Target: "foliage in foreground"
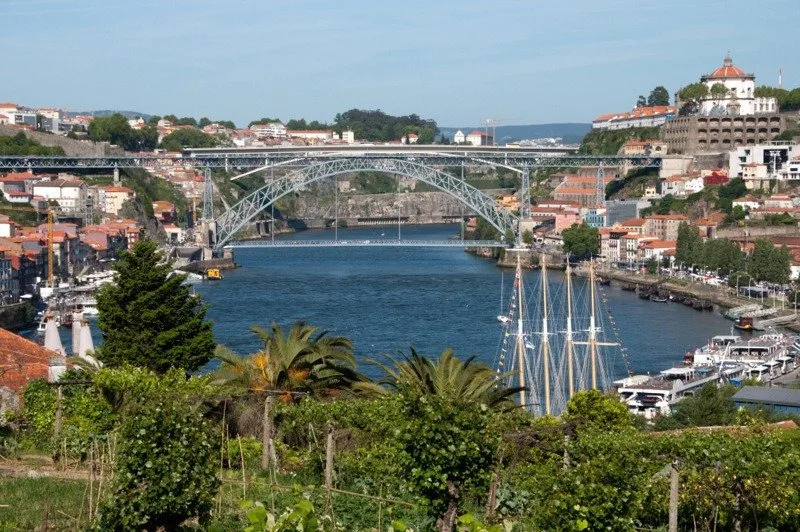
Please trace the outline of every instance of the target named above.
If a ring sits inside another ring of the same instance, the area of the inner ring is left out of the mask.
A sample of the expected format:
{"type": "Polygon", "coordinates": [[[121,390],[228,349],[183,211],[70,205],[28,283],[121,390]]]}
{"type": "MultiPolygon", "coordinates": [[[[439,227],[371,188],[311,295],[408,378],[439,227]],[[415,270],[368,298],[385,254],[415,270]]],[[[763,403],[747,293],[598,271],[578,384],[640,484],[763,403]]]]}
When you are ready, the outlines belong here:
{"type": "Polygon", "coordinates": [[[189,371],[197,370],[210,360],[215,347],[210,322],[205,320],[206,307],[202,305],[199,298],[190,294],[189,288],[183,284],[183,276],[171,275],[171,264],[163,261],[163,255],[151,240],[141,240],[135,244],[130,252],[124,251],[114,266],[117,276],[117,283],[107,285],[98,293],[99,324],[103,338],[102,348],[98,350],[99,359],[108,366],[119,366],[126,363],[164,373],[170,368],[179,368],[189,371]]]}
{"type": "MultiPolygon", "coordinates": [[[[176,369],[163,378],[152,374],[143,374],[142,387],[136,380],[127,381],[129,391],[134,390],[125,405],[122,422],[118,432],[117,462],[112,492],[99,508],[98,521],[101,530],[159,529],[173,530],[181,523],[192,518],[198,518],[201,524],[208,521],[219,483],[217,475],[218,455],[210,425],[200,413],[190,395],[194,387],[176,369]]],[[[105,382],[112,383],[119,372],[112,371],[105,382]]]]}

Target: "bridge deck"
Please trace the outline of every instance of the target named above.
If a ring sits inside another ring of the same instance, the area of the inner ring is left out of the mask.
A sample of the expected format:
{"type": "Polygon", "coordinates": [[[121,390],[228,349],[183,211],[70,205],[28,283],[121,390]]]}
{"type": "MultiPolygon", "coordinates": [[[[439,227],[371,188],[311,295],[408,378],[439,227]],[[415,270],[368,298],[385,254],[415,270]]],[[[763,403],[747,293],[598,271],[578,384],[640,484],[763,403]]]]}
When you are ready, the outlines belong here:
{"type": "Polygon", "coordinates": [[[318,247],[423,247],[456,248],[481,247],[502,248],[508,247],[504,242],[487,240],[462,240],[458,239],[442,240],[416,240],[380,239],[360,240],[356,239],[338,240],[281,240],[246,240],[231,242],[223,247],[228,248],[295,248],[318,247]]]}

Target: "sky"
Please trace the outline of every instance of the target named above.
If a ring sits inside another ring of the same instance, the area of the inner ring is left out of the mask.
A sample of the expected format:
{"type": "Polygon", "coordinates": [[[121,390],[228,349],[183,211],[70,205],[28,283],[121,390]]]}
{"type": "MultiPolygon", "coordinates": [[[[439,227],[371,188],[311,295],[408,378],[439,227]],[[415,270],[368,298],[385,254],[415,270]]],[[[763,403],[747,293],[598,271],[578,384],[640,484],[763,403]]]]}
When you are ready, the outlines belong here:
{"type": "Polygon", "coordinates": [[[505,125],[559,122],[589,122],[599,114],[630,110],[639,94],[647,94],[656,85],[665,85],[671,93],[719,66],[729,50],[736,65],[757,75],[756,83],[776,85],[779,67],[784,71],[784,86],[800,87],[800,0],[419,0],[391,1],[333,0],[0,0],[1,99],[32,107],[54,106],[69,110],[114,109],[235,121],[240,126],[261,117],[331,121],[336,114],[352,108],[379,109],[392,114],[417,114],[444,126],[473,127],[492,117],[505,125]]]}

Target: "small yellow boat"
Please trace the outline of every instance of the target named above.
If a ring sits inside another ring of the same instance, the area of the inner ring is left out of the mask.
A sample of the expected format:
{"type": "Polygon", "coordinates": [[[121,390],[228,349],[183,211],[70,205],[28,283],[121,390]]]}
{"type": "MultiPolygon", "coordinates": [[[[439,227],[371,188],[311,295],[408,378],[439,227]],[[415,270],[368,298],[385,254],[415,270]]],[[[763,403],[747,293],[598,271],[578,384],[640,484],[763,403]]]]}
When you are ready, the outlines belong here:
{"type": "Polygon", "coordinates": [[[222,275],[220,269],[218,268],[211,268],[206,271],[206,279],[211,280],[218,280],[222,279],[222,275]]]}

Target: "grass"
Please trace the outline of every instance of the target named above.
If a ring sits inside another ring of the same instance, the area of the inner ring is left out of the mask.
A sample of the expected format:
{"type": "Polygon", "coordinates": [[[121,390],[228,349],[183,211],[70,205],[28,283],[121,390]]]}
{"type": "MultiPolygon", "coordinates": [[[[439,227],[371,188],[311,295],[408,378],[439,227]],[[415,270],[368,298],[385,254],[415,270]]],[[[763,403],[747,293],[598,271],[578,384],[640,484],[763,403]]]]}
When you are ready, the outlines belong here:
{"type": "Polygon", "coordinates": [[[86,494],[87,482],[79,480],[68,480],[48,478],[22,478],[0,477],[0,526],[0,530],[73,530],[82,528],[86,523],[86,494]]]}
{"type": "MultiPolygon", "coordinates": [[[[356,531],[376,530],[380,518],[383,530],[392,520],[402,519],[411,525],[421,525],[427,521],[422,509],[398,504],[384,503],[350,494],[332,493],[330,511],[326,511],[326,495],[323,487],[306,483],[320,480],[302,476],[278,475],[273,481],[261,474],[260,469],[248,467],[245,473],[247,482],[243,484],[240,470],[225,469],[213,512],[212,524],[217,531],[240,531],[247,523],[244,511],[238,506],[242,500],[261,501],[269,512],[278,516],[305,497],[311,500],[318,516],[328,513],[345,526],[345,530],[356,531]]],[[[19,478],[0,476],[0,530],[68,530],[85,529],[88,525],[88,482],[84,480],[70,480],[46,477],[34,478],[19,478]]],[[[406,497],[382,494],[396,500],[406,497]]],[[[109,484],[105,484],[103,490],[107,495],[109,484]]],[[[349,490],[361,492],[358,488],[350,486],[349,490]]],[[[380,493],[367,493],[376,497],[380,493]]]]}

